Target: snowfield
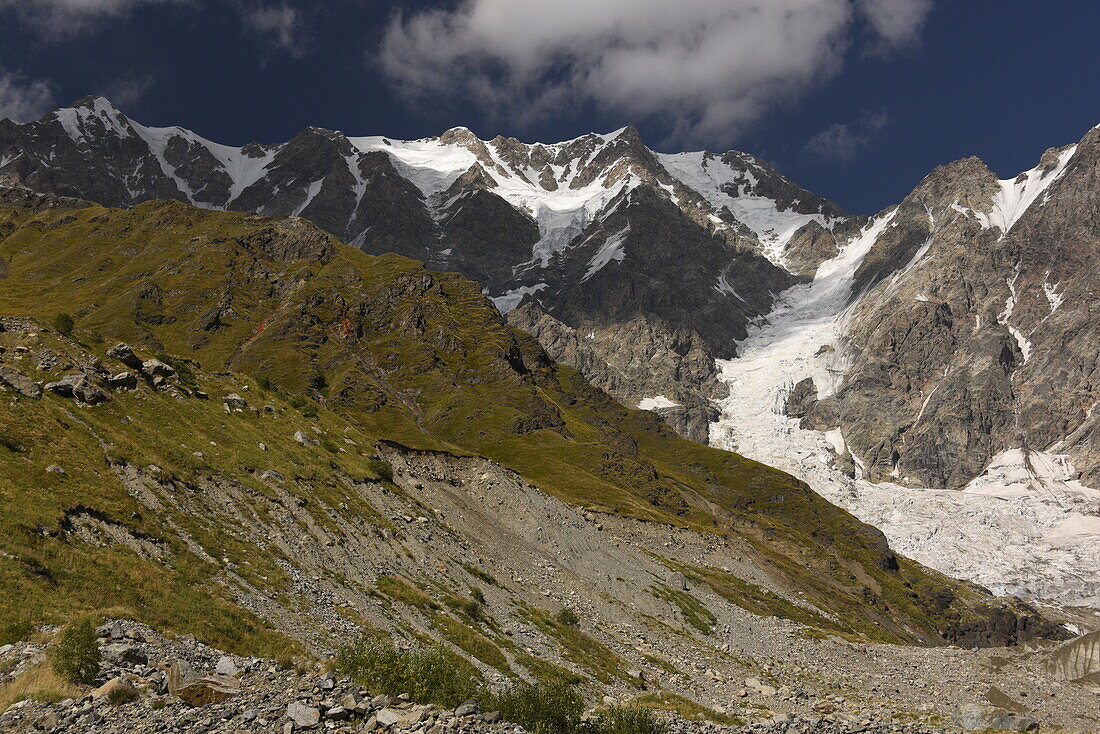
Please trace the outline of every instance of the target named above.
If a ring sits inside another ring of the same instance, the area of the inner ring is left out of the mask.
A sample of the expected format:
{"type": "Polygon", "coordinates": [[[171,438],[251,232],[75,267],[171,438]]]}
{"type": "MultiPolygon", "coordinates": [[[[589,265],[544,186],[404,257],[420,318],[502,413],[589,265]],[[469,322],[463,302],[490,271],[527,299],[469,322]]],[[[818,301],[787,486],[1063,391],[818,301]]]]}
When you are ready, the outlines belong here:
{"type": "Polygon", "coordinates": [[[730,387],[730,396],[721,402],[721,418],[711,426],[711,443],[785,470],[807,482],[819,494],[883,531],[896,551],[947,574],[978,583],[996,593],[1100,608],[1100,492],[1072,479],[1075,473],[1067,457],[1041,452],[1008,451],[994,458],[984,473],[960,491],[921,488],[849,478],[834,467],[835,454],[848,451],[841,431],[819,432],[799,429],[798,421],[782,414],[787,394],[798,381],[812,375],[822,397],[831,393],[844,368],[838,358],[855,269],[894,214],[890,212],[875,219],[834,259],[821,265],[812,283],[796,286],[783,294],[772,313],[739,344],[740,358],[719,362],[722,381],[730,387]]]}

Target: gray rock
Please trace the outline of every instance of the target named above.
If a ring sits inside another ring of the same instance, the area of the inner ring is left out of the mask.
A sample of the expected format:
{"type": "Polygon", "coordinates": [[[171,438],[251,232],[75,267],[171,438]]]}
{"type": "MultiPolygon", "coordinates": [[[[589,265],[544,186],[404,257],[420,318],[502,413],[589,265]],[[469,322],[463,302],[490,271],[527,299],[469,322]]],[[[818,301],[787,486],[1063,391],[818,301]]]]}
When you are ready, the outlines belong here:
{"type": "Polygon", "coordinates": [[[23,396],[28,398],[37,399],[42,397],[43,389],[40,383],[14,369],[4,366],[0,366],[0,386],[13,390],[23,396]]]}
{"type": "Polygon", "coordinates": [[[962,728],[969,731],[979,731],[988,729],[1006,731],[1031,731],[1037,729],[1039,725],[1035,719],[1025,714],[1012,712],[1006,709],[991,705],[967,704],[959,708],[955,716],[955,722],[962,728]]]}
{"type": "Polygon", "coordinates": [[[108,385],[115,390],[129,390],[136,389],[138,385],[138,380],[136,375],[131,372],[127,371],[113,375],[108,378],[108,385]]]}
{"type": "Polygon", "coordinates": [[[304,446],[311,447],[316,446],[317,442],[313,439],[301,431],[296,431],[293,437],[296,442],[304,446]]]}
{"type": "Polygon", "coordinates": [[[237,679],[218,674],[201,676],[186,661],[177,659],[170,664],[168,670],[168,691],[192,706],[199,707],[219,703],[237,694],[240,690],[240,683],[237,679]]]}
{"type": "Polygon", "coordinates": [[[167,379],[175,376],[176,372],[171,366],[161,361],[154,358],[146,361],[142,363],[141,370],[144,374],[150,377],[159,377],[167,379]]]}
{"type": "Polygon", "coordinates": [[[223,404],[229,408],[235,410],[239,410],[243,411],[248,409],[248,402],[238,394],[232,393],[224,396],[223,399],[223,404]]]}
{"type": "Polygon", "coordinates": [[[239,673],[239,669],[233,659],[227,656],[222,656],[218,661],[215,668],[216,672],[219,674],[231,677],[235,676],[239,673]]]}
{"type": "Polygon", "coordinates": [[[107,350],[107,356],[120,362],[131,369],[137,370],[141,370],[143,366],[143,362],[134,352],[130,346],[124,343],[121,343],[107,350]]]}
{"type": "Polygon", "coordinates": [[[63,475],[67,473],[65,471],[62,467],[55,465],[49,465],[46,469],[47,473],[51,473],[63,475]]]}
{"type": "Polygon", "coordinates": [[[476,714],[480,712],[480,708],[478,702],[475,700],[469,700],[456,707],[455,712],[455,716],[467,716],[476,714]]]}
{"type": "Polygon", "coordinates": [[[287,705],[285,715],[293,722],[296,727],[303,728],[310,728],[316,726],[320,721],[320,713],[319,709],[296,702],[287,705]]]}
{"type": "Polygon", "coordinates": [[[79,402],[90,405],[95,405],[105,402],[110,399],[109,395],[93,383],[90,377],[84,373],[76,373],[66,376],[62,380],[45,384],[45,389],[58,395],[64,397],[74,398],[79,402]]]}
{"type": "Polygon", "coordinates": [[[116,664],[126,666],[148,665],[149,661],[147,654],[143,651],[141,647],[124,643],[113,643],[104,646],[102,653],[105,659],[116,664]]]}

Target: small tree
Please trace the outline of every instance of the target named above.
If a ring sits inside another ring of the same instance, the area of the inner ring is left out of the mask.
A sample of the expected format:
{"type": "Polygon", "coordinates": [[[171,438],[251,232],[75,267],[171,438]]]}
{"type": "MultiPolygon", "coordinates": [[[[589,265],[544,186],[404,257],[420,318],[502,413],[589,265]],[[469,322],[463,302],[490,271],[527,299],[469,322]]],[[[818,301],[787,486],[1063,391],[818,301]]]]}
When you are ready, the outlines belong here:
{"type": "Polygon", "coordinates": [[[575,611],[569,607],[564,607],[555,614],[555,620],[560,624],[571,627],[575,627],[579,625],[580,621],[579,617],[575,611]]]}
{"type": "Polygon", "coordinates": [[[99,673],[100,655],[95,627],[93,620],[87,617],[69,624],[63,628],[50,652],[50,662],[55,672],[66,681],[75,684],[89,684],[94,683],[99,673]]]}
{"type": "Polygon", "coordinates": [[[67,313],[59,313],[53,320],[53,326],[58,333],[66,337],[72,334],[74,327],[74,321],[71,315],[67,313]]]}

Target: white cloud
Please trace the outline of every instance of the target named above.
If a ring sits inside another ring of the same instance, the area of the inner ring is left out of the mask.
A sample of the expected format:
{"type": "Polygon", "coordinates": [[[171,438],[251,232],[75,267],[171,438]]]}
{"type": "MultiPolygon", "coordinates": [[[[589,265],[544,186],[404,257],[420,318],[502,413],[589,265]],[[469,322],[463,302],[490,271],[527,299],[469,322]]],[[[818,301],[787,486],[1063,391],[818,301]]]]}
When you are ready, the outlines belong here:
{"type": "Polygon", "coordinates": [[[242,11],[246,25],[254,32],[271,40],[278,48],[296,58],[305,55],[308,45],[308,35],[303,17],[299,10],[284,2],[267,5],[261,4],[242,11]]]}
{"type": "Polygon", "coordinates": [[[154,84],[154,77],[150,74],[131,73],[116,79],[108,85],[103,94],[115,104],[124,107],[135,104],[140,101],[154,84]]]}
{"type": "Polygon", "coordinates": [[[7,118],[17,122],[24,122],[40,117],[52,108],[54,100],[53,90],[48,82],[41,80],[30,80],[16,74],[0,70],[0,119],[7,118]]]}
{"type": "Polygon", "coordinates": [[[885,109],[871,113],[865,113],[862,118],[854,122],[834,124],[813,136],[805,145],[805,149],[811,156],[824,160],[849,161],[854,159],[871,145],[876,135],[889,124],[890,118],[885,109]]]}
{"type": "Polygon", "coordinates": [[[438,9],[393,16],[376,58],[394,90],[410,101],[450,97],[474,101],[485,109],[522,122],[574,106],[590,105],[619,119],[652,120],[662,123],[676,142],[728,142],[772,108],[791,101],[813,85],[838,73],[856,31],[854,20],[860,12],[877,34],[889,32],[899,39],[901,22],[878,5],[892,5],[903,0],[555,0],[462,0],[451,10],[438,9]]]}
{"type": "Polygon", "coordinates": [[[47,40],[56,40],[76,35],[96,26],[98,22],[123,16],[142,5],[175,3],[184,4],[191,0],[0,0],[0,11],[11,11],[31,25],[47,40]]]}
{"type": "Polygon", "coordinates": [[[933,7],[933,0],[858,0],[859,10],[874,30],[877,37],[870,49],[883,52],[914,44],[918,39],[926,19],[933,7]]]}

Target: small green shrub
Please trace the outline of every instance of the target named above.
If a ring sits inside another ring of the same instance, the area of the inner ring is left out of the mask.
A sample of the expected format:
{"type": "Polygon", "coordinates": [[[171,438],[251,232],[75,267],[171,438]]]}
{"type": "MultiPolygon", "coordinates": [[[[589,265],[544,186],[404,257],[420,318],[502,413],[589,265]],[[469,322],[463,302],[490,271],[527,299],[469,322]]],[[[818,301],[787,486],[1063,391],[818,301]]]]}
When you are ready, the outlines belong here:
{"type": "Polygon", "coordinates": [[[90,333],[88,338],[91,343],[95,345],[100,345],[104,343],[105,339],[102,333],[97,330],[90,333]]]}
{"type": "Polygon", "coordinates": [[[337,668],[370,690],[395,696],[407,692],[415,701],[452,708],[477,695],[482,683],[475,669],[468,663],[441,646],[424,646],[406,650],[399,649],[392,640],[365,638],[341,650],[337,657],[337,668]]]}
{"type": "Polygon", "coordinates": [[[55,643],[50,649],[50,662],[54,671],[65,681],[74,684],[89,684],[94,683],[99,672],[100,656],[94,621],[90,618],[84,618],[68,625],[61,630],[55,643]]]}
{"type": "Polygon", "coordinates": [[[173,357],[165,353],[157,353],[155,358],[173,368],[180,382],[187,385],[191,385],[195,384],[195,377],[194,372],[189,363],[185,360],[173,357]]]}
{"type": "Polygon", "coordinates": [[[0,628],[0,646],[26,640],[31,636],[35,629],[34,625],[27,621],[11,623],[0,628]]]}
{"type": "Polygon", "coordinates": [[[498,694],[484,696],[482,710],[498,710],[506,721],[518,724],[534,734],[568,734],[581,731],[581,717],[585,706],[583,697],[574,687],[560,683],[515,683],[498,694]]]}
{"type": "Polygon", "coordinates": [[[75,325],[71,315],[63,312],[56,315],[52,322],[54,329],[61,335],[66,337],[71,336],[75,325]]]}
{"type": "Polygon", "coordinates": [[[485,597],[481,589],[477,587],[471,587],[471,595],[472,599],[480,605],[485,605],[486,601],[485,597]]]}
{"type": "Polygon", "coordinates": [[[652,711],[638,707],[624,706],[613,706],[598,714],[591,723],[592,734],[665,734],[669,731],[667,724],[659,719],[652,711]]]}
{"type": "Polygon", "coordinates": [[[119,706],[133,701],[138,699],[140,695],[135,689],[129,686],[121,686],[113,689],[107,694],[108,701],[115,706],[119,706]]]}
{"type": "Polygon", "coordinates": [[[270,392],[274,390],[275,386],[269,376],[261,375],[256,378],[257,384],[260,389],[265,392],[270,392]]]}
{"type": "Polygon", "coordinates": [[[580,623],[580,619],[576,612],[571,607],[564,607],[556,613],[554,618],[557,623],[571,627],[577,627],[580,623]]]}
{"type": "Polygon", "coordinates": [[[370,472],[384,482],[393,483],[393,470],[391,465],[383,459],[377,458],[373,458],[367,461],[367,466],[370,472]]]}

